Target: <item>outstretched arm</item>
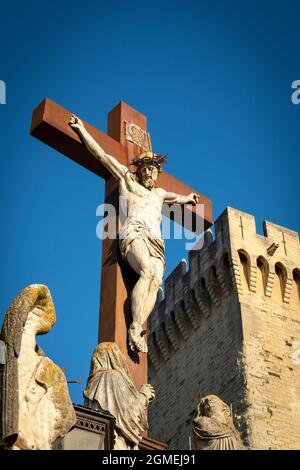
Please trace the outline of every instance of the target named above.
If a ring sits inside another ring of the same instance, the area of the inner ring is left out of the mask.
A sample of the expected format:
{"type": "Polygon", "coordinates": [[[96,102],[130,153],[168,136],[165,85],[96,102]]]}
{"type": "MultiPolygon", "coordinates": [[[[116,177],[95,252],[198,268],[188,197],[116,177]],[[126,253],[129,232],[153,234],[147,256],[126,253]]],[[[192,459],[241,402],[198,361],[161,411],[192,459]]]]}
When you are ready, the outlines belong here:
{"type": "Polygon", "coordinates": [[[164,202],[169,203],[167,204],[172,204],[174,203],[183,205],[184,204],[197,204],[199,201],[199,196],[195,193],[191,193],[188,195],[181,195],[171,192],[166,192],[165,190],[164,195],[164,202]]]}
{"type": "Polygon", "coordinates": [[[93,138],[88,132],[85,128],[81,120],[73,114],[70,118],[69,123],[70,127],[77,132],[82,139],[85,145],[90,152],[105,166],[116,179],[121,179],[124,175],[127,170],[127,167],[121,164],[113,157],[105,153],[105,152],[97,142],[93,138]]]}

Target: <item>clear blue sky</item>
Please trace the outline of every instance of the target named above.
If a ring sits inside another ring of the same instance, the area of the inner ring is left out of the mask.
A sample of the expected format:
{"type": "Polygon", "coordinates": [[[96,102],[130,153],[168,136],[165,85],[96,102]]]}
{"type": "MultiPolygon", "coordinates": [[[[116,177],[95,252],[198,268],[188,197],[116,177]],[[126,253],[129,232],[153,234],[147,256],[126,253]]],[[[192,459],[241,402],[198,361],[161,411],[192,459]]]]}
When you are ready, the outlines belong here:
{"type": "MultiPolygon", "coordinates": [[[[97,342],[101,243],[96,236],[96,208],[103,200],[103,181],[29,135],[31,112],[46,95],[105,132],[107,112],[122,100],[146,114],[154,150],[168,154],[168,171],[212,199],[215,219],[228,205],[255,215],[259,233],[264,218],[294,230],[299,230],[300,107],[291,103],[291,83],[300,77],[300,4],[296,1],[204,1],[196,0],[174,1],[54,1],[7,2],[1,6],[0,23],[1,54],[0,77],[7,84],[7,105],[0,105],[1,205],[1,321],[12,300],[22,288],[32,283],[46,283],[51,290],[57,311],[57,323],[51,332],[38,341],[49,357],[67,370],[68,379],[82,378],[83,385],[70,385],[72,399],[79,404],[88,372],[91,353],[97,342]]],[[[183,243],[169,241],[167,245],[167,275],[185,255],[183,243]]]]}

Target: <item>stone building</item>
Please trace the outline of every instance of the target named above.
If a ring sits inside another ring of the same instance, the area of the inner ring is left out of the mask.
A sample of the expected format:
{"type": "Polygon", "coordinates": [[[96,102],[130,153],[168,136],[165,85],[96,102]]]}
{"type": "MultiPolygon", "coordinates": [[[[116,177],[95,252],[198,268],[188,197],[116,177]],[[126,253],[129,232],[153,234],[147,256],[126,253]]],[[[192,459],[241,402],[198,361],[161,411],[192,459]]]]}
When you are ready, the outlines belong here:
{"type": "Polygon", "coordinates": [[[170,449],[189,449],[192,420],[199,396],[216,394],[231,406],[235,424],[241,433],[245,444],[257,449],[300,449],[300,247],[297,233],[269,222],[264,221],[264,236],[256,234],[255,217],[228,207],[215,223],[215,240],[207,233],[203,249],[189,252],[189,270],[184,259],[165,281],[164,296],[150,317],[149,328],[149,382],[156,388],[157,396],[149,411],[150,433],[160,441],[168,443],[170,449]]]}

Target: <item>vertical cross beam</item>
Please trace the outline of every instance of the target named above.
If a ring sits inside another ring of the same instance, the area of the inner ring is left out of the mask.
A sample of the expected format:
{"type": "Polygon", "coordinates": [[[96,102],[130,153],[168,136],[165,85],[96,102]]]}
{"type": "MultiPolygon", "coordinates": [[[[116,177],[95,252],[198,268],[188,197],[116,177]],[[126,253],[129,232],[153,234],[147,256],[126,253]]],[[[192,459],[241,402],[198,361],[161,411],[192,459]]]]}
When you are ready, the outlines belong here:
{"type": "MultiPolygon", "coordinates": [[[[132,290],[138,278],[132,269],[125,263],[120,254],[118,247],[118,240],[113,240],[106,238],[102,244],[102,264],[100,306],[99,337],[99,342],[108,341],[112,341],[117,343],[120,349],[127,359],[129,368],[137,388],[147,382],[147,355],[143,353],[139,353],[128,351],[127,340],[127,332],[131,322],[131,312],[130,299],[132,290]]],[[[142,152],[138,146],[126,140],[125,133],[125,120],[137,125],[144,130],[146,130],[146,117],[129,106],[125,103],[121,102],[108,114],[108,135],[122,144],[125,148],[128,166],[132,159],[142,152]]],[[[117,215],[119,198],[118,182],[111,176],[106,182],[105,189],[105,203],[114,205],[117,215]]]]}

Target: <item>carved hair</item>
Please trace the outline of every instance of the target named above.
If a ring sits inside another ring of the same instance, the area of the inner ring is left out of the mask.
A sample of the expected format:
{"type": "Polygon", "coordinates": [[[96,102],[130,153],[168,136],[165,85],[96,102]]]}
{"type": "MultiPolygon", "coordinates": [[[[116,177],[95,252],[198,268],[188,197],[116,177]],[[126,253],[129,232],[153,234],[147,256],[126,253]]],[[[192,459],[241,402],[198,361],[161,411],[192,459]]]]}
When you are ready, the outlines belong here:
{"type": "Polygon", "coordinates": [[[152,152],[144,152],[143,154],[131,161],[132,165],[136,166],[137,170],[137,174],[140,174],[141,167],[153,165],[156,166],[159,172],[162,172],[163,166],[166,162],[166,155],[161,154],[157,155],[152,152]]]}

